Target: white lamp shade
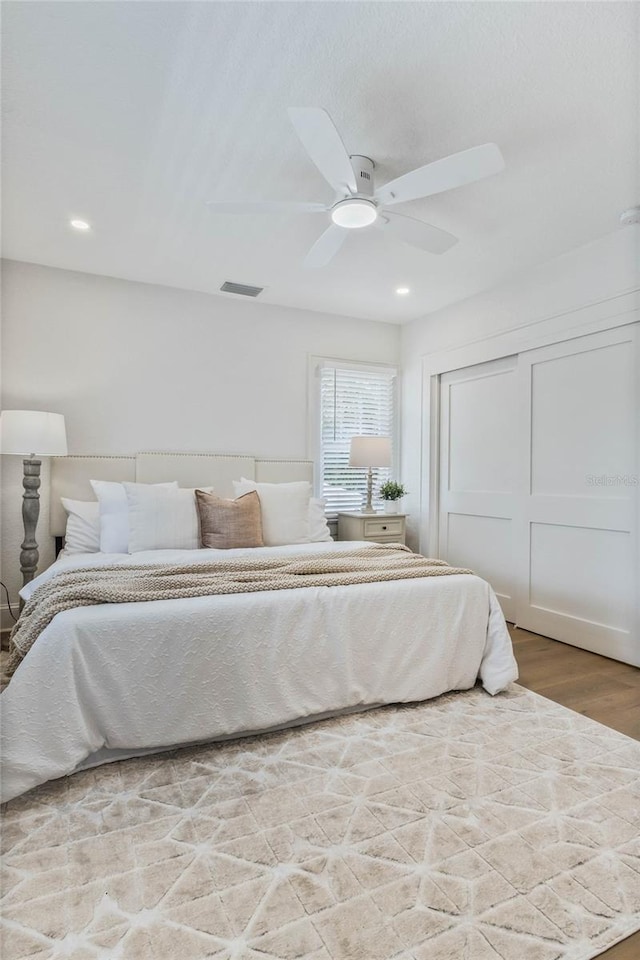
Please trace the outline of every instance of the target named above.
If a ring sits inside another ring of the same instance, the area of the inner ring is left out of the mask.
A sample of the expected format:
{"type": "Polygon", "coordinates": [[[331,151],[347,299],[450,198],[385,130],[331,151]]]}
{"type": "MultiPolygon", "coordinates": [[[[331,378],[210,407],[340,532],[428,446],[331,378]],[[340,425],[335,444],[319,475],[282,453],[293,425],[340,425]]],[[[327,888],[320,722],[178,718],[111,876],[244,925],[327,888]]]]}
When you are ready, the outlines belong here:
{"type": "Polygon", "coordinates": [[[349,466],[358,468],[381,467],[391,467],[391,441],[389,436],[354,436],[351,441],[349,466]]]}
{"type": "Polygon", "coordinates": [[[56,413],[19,410],[4,410],[0,415],[0,453],[27,456],[67,456],[67,443],[64,416],[56,413]]]}

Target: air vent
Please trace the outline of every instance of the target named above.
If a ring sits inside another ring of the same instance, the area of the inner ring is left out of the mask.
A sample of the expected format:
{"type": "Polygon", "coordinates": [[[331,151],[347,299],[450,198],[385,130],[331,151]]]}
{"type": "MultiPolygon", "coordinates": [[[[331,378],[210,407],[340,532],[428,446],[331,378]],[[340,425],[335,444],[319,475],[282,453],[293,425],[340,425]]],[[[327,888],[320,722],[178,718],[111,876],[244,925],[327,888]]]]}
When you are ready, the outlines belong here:
{"type": "Polygon", "coordinates": [[[220,288],[221,291],[238,295],[250,297],[256,297],[263,292],[264,288],[227,281],[225,281],[220,288]]]}

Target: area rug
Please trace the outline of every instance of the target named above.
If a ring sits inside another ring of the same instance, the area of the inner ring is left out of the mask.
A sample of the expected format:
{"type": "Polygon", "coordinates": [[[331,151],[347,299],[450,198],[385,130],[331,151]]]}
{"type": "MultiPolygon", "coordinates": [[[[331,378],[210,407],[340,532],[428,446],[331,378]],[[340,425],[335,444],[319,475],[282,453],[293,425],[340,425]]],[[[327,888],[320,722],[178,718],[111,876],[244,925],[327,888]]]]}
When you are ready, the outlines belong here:
{"type": "Polygon", "coordinates": [[[109,765],[40,787],[4,808],[3,960],[97,960],[571,960],[588,960],[640,927],[640,744],[515,685],[494,699],[478,688],[413,706],[387,707],[279,733],[109,765]]]}

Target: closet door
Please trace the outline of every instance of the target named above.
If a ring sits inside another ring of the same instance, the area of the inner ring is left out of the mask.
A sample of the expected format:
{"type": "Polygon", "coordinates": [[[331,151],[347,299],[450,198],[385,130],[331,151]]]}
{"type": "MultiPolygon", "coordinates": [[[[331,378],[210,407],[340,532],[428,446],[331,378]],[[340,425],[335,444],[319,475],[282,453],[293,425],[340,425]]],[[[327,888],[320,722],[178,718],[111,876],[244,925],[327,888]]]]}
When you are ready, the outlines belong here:
{"type": "Polygon", "coordinates": [[[515,558],[514,519],[516,500],[518,428],[517,401],[517,359],[512,356],[443,375],[440,381],[440,453],[438,554],[452,564],[470,568],[493,585],[507,619],[515,620],[515,589],[514,574],[515,558]]]}
{"type": "Polygon", "coordinates": [[[638,562],[638,421],[640,402],[638,378],[638,324],[575,339],[519,355],[518,370],[522,435],[527,437],[518,484],[524,494],[515,511],[518,569],[517,625],[527,629],[617,659],[640,665],[640,637],[638,633],[638,595],[640,591],[640,572],[638,562]]]}

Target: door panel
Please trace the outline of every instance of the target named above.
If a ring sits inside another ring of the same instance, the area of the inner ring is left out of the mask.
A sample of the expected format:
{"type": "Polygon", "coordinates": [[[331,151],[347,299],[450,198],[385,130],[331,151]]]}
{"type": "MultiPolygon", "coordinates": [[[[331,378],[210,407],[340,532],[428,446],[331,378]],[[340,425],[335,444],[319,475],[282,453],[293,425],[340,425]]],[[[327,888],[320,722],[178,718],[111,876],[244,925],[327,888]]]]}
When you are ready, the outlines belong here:
{"type": "Polygon", "coordinates": [[[510,519],[476,515],[465,515],[450,512],[448,519],[448,539],[447,560],[453,565],[471,568],[482,577],[489,580],[498,597],[507,598],[511,598],[513,594],[512,531],[512,523],[510,519]]]}
{"type": "MultiPolygon", "coordinates": [[[[619,494],[615,487],[588,486],[586,477],[596,477],[604,471],[610,475],[630,475],[633,468],[631,439],[634,412],[630,399],[634,357],[630,342],[626,341],[557,357],[545,356],[527,358],[530,363],[531,383],[531,493],[535,495],[562,495],[575,497],[616,498],[619,494]]],[[[576,340],[572,349],[580,349],[581,340],[576,340]]],[[[566,349],[566,345],[556,345],[555,349],[566,349]]]]}
{"type": "Polygon", "coordinates": [[[515,619],[515,602],[513,524],[514,494],[517,475],[517,462],[514,458],[514,446],[517,441],[517,387],[515,358],[505,358],[446,374],[441,379],[441,427],[439,555],[454,565],[468,567],[490,582],[497,595],[507,619],[515,619]]]}
{"type": "Polygon", "coordinates": [[[623,630],[630,628],[632,612],[629,601],[632,596],[632,582],[631,573],[633,562],[630,539],[627,532],[558,524],[531,523],[531,559],[529,601],[533,609],[623,630]]]}
{"type": "Polygon", "coordinates": [[[515,386],[514,368],[505,368],[500,360],[494,371],[483,365],[464,372],[472,375],[469,379],[449,381],[448,390],[449,412],[449,466],[448,489],[452,492],[510,493],[515,489],[516,471],[509,439],[515,436],[516,423],[513,399],[515,386]]]}
{"type": "Polygon", "coordinates": [[[637,325],[568,341],[519,355],[518,368],[522,435],[530,437],[521,466],[522,493],[516,509],[518,581],[517,625],[610,657],[640,665],[638,629],[637,484],[637,325]]]}

